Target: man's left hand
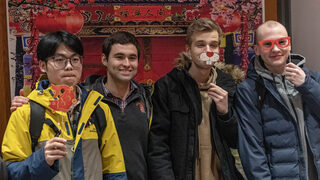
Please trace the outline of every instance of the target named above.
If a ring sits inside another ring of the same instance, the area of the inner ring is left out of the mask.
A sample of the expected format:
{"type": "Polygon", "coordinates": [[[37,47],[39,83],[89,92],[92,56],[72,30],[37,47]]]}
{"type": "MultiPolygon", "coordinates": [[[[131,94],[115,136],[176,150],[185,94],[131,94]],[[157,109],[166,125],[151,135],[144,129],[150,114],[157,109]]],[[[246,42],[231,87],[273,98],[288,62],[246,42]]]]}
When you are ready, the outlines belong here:
{"type": "Polygon", "coordinates": [[[286,79],[288,80],[296,86],[298,86],[302,85],[305,81],[306,74],[305,73],[300,67],[292,63],[288,63],[285,67],[283,75],[285,75],[286,79]]]}
{"type": "Polygon", "coordinates": [[[216,105],[217,110],[219,113],[224,114],[228,113],[228,92],[223,89],[215,84],[214,83],[210,83],[210,87],[208,91],[208,95],[211,99],[212,98],[216,105]]]}

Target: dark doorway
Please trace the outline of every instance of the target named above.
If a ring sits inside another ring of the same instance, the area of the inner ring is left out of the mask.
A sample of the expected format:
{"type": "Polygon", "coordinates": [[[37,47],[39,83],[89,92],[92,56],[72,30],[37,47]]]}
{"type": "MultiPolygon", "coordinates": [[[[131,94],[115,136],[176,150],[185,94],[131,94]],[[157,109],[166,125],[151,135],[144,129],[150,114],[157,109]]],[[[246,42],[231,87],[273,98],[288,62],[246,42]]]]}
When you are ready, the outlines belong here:
{"type": "Polygon", "coordinates": [[[288,35],[291,36],[291,4],[290,0],[277,0],[277,7],[278,21],[285,26],[288,32],[288,35]]]}

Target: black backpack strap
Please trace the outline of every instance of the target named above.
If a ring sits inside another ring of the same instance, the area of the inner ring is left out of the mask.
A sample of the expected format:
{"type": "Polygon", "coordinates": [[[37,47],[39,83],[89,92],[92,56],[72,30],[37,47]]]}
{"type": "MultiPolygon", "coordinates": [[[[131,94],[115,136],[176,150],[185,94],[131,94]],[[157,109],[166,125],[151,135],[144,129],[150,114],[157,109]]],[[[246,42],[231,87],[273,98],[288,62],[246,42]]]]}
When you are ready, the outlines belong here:
{"type": "Polygon", "coordinates": [[[89,123],[93,123],[95,126],[97,131],[98,137],[98,142],[99,148],[100,148],[102,141],[102,136],[105,129],[107,125],[105,114],[101,107],[98,105],[94,111],[91,117],[91,119],[87,122],[89,123]]]}
{"type": "Polygon", "coordinates": [[[56,132],[55,137],[57,137],[61,134],[61,130],[58,129],[52,121],[51,119],[47,118],[46,118],[44,122],[46,124],[53,130],[54,130],[55,134],[56,132]]]}
{"type": "Polygon", "coordinates": [[[36,151],[35,150],[36,145],[37,147],[39,137],[40,137],[44,121],[45,117],[45,109],[43,106],[32,100],[30,100],[30,123],[29,130],[31,138],[32,146],[32,152],[36,151]]]}

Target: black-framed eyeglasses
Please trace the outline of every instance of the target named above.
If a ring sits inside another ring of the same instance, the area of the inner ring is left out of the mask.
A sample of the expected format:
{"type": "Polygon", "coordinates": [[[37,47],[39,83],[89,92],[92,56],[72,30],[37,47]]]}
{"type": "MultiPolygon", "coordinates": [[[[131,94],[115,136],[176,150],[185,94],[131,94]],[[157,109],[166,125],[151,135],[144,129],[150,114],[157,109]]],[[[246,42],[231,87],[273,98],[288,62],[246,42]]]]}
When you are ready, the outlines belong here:
{"type": "Polygon", "coordinates": [[[68,62],[70,62],[70,63],[74,68],[78,68],[82,66],[83,61],[83,57],[79,55],[75,55],[73,56],[68,58],[62,55],[57,55],[59,56],[53,56],[49,58],[52,60],[55,67],[55,68],[60,69],[64,69],[67,65],[68,62]]]}

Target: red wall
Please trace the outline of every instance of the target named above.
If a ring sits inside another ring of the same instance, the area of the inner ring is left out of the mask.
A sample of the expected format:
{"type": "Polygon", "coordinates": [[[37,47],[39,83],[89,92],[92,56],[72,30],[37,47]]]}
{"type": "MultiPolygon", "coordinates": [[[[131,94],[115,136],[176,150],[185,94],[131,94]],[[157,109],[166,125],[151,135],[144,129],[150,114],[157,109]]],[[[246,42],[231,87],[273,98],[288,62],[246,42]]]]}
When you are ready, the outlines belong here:
{"type": "MultiPolygon", "coordinates": [[[[174,60],[178,57],[180,52],[185,50],[185,37],[151,37],[151,47],[152,47],[151,51],[152,61],[151,63],[152,71],[154,74],[153,79],[154,81],[163,76],[173,68],[173,64],[174,60]]],[[[84,65],[82,77],[82,80],[89,75],[94,74],[106,74],[106,68],[102,65],[101,60],[102,46],[104,38],[99,37],[95,37],[85,38],[81,38],[84,48],[84,65]]],[[[143,52],[144,47],[143,43],[142,38],[138,38],[141,45],[141,54],[139,62],[138,72],[137,76],[141,76],[143,72],[143,65],[144,67],[143,60],[144,55],[143,52]]]]}

